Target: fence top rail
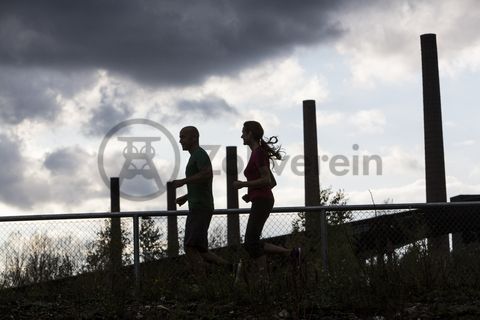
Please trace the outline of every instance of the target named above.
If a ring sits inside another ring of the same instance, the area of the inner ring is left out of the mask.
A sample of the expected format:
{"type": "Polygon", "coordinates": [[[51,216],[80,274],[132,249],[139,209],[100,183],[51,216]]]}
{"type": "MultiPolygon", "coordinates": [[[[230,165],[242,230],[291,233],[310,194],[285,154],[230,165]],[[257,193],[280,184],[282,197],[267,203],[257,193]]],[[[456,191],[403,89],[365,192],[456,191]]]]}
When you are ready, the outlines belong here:
{"type": "MultiPolygon", "coordinates": [[[[480,201],[472,201],[470,202],[448,202],[426,203],[381,204],[377,205],[370,204],[366,205],[331,205],[309,206],[274,207],[272,213],[312,212],[333,211],[361,211],[392,210],[405,210],[443,208],[475,207],[480,209],[480,201]]],[[[40,221],[41,220],[64,220],[87,219],[116,218],[120,218],[154,216],[184,216],[188,214],[188,210],[159,210],[157,211],[136,211],[114,212],[82,213],[41,214],[31,214],[4,216],[0,216],[0,222],[40,221]]],[[[215,209],[214,214],[218,215],[241,214],[249,213],[251,208],[240,208],[238,209],[215,209]]]]}

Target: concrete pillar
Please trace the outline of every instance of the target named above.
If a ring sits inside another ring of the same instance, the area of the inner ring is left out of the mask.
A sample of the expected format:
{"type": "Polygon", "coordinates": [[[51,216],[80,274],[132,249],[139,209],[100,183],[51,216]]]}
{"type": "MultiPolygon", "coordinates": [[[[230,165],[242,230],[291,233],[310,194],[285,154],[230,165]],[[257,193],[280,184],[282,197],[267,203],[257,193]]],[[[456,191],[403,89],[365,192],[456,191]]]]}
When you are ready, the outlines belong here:
{"type": "MultiPolygon", "coordinates": [[[[316,112],[315,100],[305,100],[303,103],[303,122],[304,144],[304,160],[305,170],[304,174],[305,192],[305,206],[313,206],[320,205],[320,192],[319,171],[317,139],[316,112]]],[[[321,217],[320,213],[314,212],[308,212],[305,216],[306,231],[308,235],[316,237],[320,236],[321,224],[321,217]]]]}

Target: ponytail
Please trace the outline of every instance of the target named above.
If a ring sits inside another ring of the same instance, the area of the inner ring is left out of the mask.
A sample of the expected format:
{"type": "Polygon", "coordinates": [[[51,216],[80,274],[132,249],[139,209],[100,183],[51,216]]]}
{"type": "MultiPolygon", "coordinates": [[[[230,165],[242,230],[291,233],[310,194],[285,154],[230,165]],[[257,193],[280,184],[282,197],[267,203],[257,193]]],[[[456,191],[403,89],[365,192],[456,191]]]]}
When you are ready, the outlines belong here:
{"type": "Polygon", "coordinates": [[[275,145],[279,142],[277,136],[273,136],[267,139],[266,141],[264,138],[260,139],[260,147],[265,151],[267,155],[270,160],[276,159],[277,160],[282,160],[283,157],[281,153],[281,146],[277,146],[275,145]]]}
{"type": "Polygon", "coordinates": [[[252,132],[254,138],[258,140],[261,148],[264,150],[270,160],[280,160],[283,158],[281,148],[281,146],[277,146],[278,140],[277,136],[272,136],[267,139],[264,138],[264,131],[260,123],[256,121],[247,121],[243,124],[246,130],[252,132]]]}

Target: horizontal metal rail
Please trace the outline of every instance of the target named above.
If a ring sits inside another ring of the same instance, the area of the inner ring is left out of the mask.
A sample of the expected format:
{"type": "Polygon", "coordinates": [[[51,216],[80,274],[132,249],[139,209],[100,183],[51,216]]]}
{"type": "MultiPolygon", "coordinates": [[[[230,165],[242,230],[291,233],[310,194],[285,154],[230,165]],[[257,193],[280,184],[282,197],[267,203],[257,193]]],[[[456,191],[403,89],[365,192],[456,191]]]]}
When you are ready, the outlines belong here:
{"type": "MultiPolygon", "coordinates": [[[[395,210],[404,210],[442,208],[471,207],[480,207],[480,201],[473,201],[471,202],[449,202],[427,203],[415,203],[366,205],[332,205],[310,206],[274,207],[272,210],[273,213],[306,212],[337,211],[356,211],[395,210]]],[[[30,221],[49,220],[65,220],[88,219],[95,219],[119,217],[122,218],[152,216],[184,216],[188,214],[188,210],[160,210],[156,211],[132,211],[116,212],[80,213],[41,214],[28,214],[22,215],[0,216],[0,222],[30,221]]],[[[238,209],[218,209],[214,210],[214,215],[245,214],[250,213],[250,208],[240,208],[238,209]]]]}

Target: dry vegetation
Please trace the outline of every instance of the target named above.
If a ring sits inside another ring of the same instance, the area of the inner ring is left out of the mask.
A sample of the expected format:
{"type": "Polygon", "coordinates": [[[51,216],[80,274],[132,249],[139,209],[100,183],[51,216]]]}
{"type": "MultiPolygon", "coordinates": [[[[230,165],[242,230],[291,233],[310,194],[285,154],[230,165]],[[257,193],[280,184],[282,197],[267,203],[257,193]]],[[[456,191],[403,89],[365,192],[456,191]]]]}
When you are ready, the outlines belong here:
{"type": "MultiPolygon", "coordinates": [[[[54,281],[31,281],[36,283],[13,289],[4,289],[1,294],[0,314],[6,318],[33,317],[41,319],[61,318],[96,319],[117,317],[121,318],[156,319],[160,318],[183,319],[225,319],[314,319],[325,317],[335,319],[376,319],[480,318],[480,250],[476,245],[448,257],[436,258],[430,255],[423,240],[388,255],[377,256],[361,261],[353,253],[348,231],[337,228],[329,233],[330,239],[328,271],[323,270],[318,247],[300,232],[292,235],[287,241],[287,245],[301,245],[306,251],[305,259],[299,270],[286,258],[271,258],[268,279],[258,280],[253,266],[247,262],[239,282],[234,284],[234,274],[216,266],[209,266],[209,277],[206,284],[198,284],[189,271],[183,257],[150,262],[142,265],[142,276],[141,290],[135,299],[131,268],[125,268],[113,287],[109,271],[98,271],[54,281]]],[[[219,253],[232,259],[246,259],[242,250],[224,250],[219,253]]],[[[58,272],[63,269],[53,264],[51,271],[58,272]]],[[[62,261],[57,255],[52,261],[62,261]]],[[[49,275],[41,279],[49,280],[49,275]]]]}

